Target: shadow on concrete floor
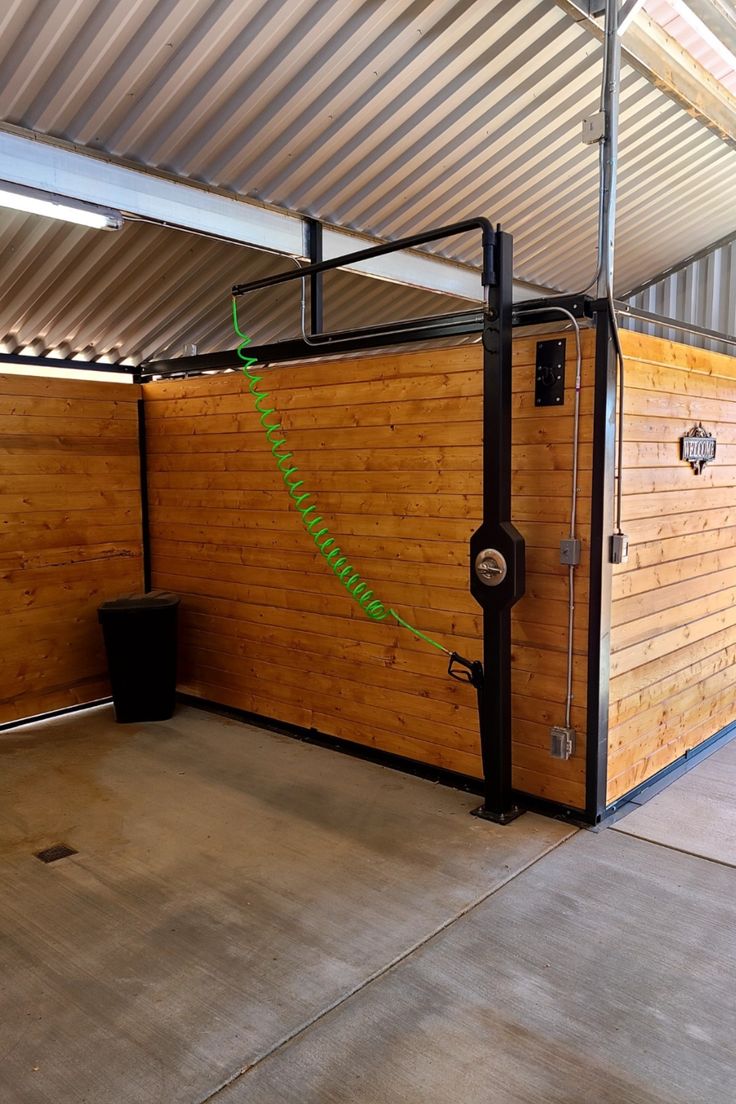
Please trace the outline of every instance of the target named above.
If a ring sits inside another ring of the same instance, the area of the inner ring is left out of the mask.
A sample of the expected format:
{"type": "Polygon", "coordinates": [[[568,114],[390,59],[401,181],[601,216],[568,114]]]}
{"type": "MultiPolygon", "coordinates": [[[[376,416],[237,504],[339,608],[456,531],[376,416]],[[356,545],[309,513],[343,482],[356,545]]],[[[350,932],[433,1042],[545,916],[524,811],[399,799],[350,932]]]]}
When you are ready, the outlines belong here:
{"type": "Polygon", "coordinates": [[[569,827],[529,814],[507,829],[468,816],[478,798],[188,707],[163,724],[116,726],[109,706],[21,729],[0,739],[0,871],[5,889],[0,903],[1,974],[0,979],[0,1079],[14,1104],[197,1102],[346,997],[567,838],[569,827]],[[46,867],[32,853],[58,841],[72,846],[79,854],[46,867]]]}

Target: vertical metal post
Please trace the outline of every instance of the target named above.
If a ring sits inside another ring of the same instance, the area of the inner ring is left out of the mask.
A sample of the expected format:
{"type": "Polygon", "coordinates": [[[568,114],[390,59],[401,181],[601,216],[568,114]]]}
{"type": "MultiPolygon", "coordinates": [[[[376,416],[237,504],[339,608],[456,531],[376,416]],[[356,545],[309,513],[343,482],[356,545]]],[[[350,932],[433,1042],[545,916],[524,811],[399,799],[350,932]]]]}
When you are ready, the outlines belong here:
{"type": "MultiPolygon", "coordinates": [[[[309,277],[310,289],[310,331],[311,335],[324,333],[323,284],[323,273],[316,273],[309,277]]],[[[323,244],[322,225],[318,220],[308,219],[307,224],[309,259],[311,264],[321,263],[323,259],[323,244]]]]}
{"type": "MultiPolygon", "coordinates": [[[[491,290],[487,325],[483,335],[484,358],[483,441],[484,488],[483,493],[484,520],[497,527],[511,517],[511,335],[512,329],[510,296],[511,242],[507,235],[499,234],[497,240],[497,284],[491,290]]],[[[483,721],[486,737],[482,742],[485,781],[484,808],[489,815],[504,820],[519,814],[511,797],[512,778],[511,727],[511,653],[510,606],[505,605],[499,609],[486,608],[484,612],[484,672],[483,721]]]]}
{"type": "Polygon", "coordinates": [[[599,822],[605,811],[607,780],[612,570],[609,553],[609,538],[613,525],[616,418],[616,364],[607,299],[596,304],[596,348],[593,429],[592,488],[590,543],[591,549],[588,648],[586,763],[586,814],[593,823],[599,822]]]}
{"type": "Polygon", "coordinates": [[[137,403],[139,456],[139,471],[141,514],[141,529],[143,580],[143,587],[145,594],[151,590],[151,567],[148,490],[147,471],[147,446],[146,435],[145,402],[141,397],[137,403]]]}
{"type": "Polygon", "coordinates": [[[495,235],[492,276],[489,280],[483,339],[483,523],[471,539],[471,591],[483,609],[484,641],[484,681],[479,697],[481,750],[484,776],[484,804],[475,814],[505,825],[521,813],[512,796],[511,655],[511,607],[524,593],[524,540],[511,523],[512,309],[512,238],[499,230],[495,235]]]}
{"type": "Polygon", "coordinates": [[[598,233],[599,270],[597,286],[598,297],[613,296],[613,285],[618,159],[619,103],[621,44],[618,30],[619,0],[606,0],[603,71],[600,109],[604,112],[605,124],[602,152],[602,166],[601,179],[602,197],[598,233]]]}

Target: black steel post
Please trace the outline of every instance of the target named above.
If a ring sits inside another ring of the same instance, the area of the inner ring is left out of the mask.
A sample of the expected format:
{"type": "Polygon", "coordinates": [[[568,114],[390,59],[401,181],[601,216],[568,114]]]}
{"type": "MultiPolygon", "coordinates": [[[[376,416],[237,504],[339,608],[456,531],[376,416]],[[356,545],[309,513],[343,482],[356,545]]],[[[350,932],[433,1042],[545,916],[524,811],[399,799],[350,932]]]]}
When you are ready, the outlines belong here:
{"type": "Polygon", "coordinates": [[[151,589],[151,564],[147,467],[147,446],[146,435],[145,402],[141,397],[137,402],[138,425],[140,495],[141,505],[141,532],[143,567],[143,584],[144,592],[148,593],[151,589]]]}
{"type": "MultiPolygon", "coordinates": [[[[323,291],[323,273],[315,273],[310,278],[310,335],[321,334],[324,328],[323,291]]],[[[307,222],[308,244],[310,264],[319,264],[323,259],[323,242],[322,225],[317,219],[309,219],[307,222]]]]}
{"type": "Polygon", "coordinates": [[[484,803],[475,814],[505,825],[521,813],[512,796],[511,649],[511,607],[524,594],[524,540],[511,523],[512,282],[513,278],[512,237],[497,231],[494,260],[494,281],[488,285],[486,319],[483,332],[483,522],[470,541],[470,590],[483,609],[484,641],[484,686],[479,698],[481,747],[484,776],[484,803]]]}
{"type": "Polygon", "coordinates": [[[591,551],[588,645],[586,764],[586,815],[594,824],[601,820],[606,808],[610,656],[612,569],[610,558],[610,537],[614,529],[613,515],[616,423],[616,360],[613,346],[608,303],[603,299],[596,307],[596,325],[595,397],[594,401],[590,547],[591,551]]]}

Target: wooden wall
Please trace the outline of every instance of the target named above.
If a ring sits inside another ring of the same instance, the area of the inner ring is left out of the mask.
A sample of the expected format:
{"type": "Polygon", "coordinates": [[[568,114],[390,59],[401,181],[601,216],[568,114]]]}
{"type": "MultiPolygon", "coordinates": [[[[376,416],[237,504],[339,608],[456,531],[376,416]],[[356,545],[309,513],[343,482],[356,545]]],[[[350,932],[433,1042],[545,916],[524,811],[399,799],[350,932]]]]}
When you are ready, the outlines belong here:
{"type": "Polygon", "coordinates": [[[0,375],[0,570],[3,598],[2,654],[0,658],[0,723],[93,700],[109,693],[96,606],[103,600],[141,587],[140,501],[136,402],[141,389],[133,385],[9,375],[0,375]]]}
{"type": "Polygon", "coordinates": [[[608,801],[613,801],[736,719],[736,364],[736,359],[637,334],[623,333],[626,364],[624,459],[624,528],[632,541],[629,563],[614,568],[608,782],[608,801]],[[688,463],[680,461],[680,437],[699,421],[718,438],[716,461],[696,476],[688,463]]]}
{"type": "Polygon", "coordinates": [[[559,541],[568,536],[571,504],[575,342],[569,331],[566,335],[566,389],[564,406],[538,409],[533,402],[537,337],[518,337],[514,343],[514,401],[512,435],[513,496],[511,509],[514,522],[525,538],[527,549],[527,595],[514,608],[512,617],[513,711],[515,783],[524,791],[583,808],[585,803],[585,760],[587,709],[587,645],[590,543],[592,439],[595,339],[594,331],[582,331],[582,377],[577,522],[577,533],[582,545],[582,562],[576,573],[572,724],[577,734],[575,757],[565,762],[549,757],[550,725],[564,724],[568,602],[568,569],[559,564],[559,541]]]}
{"type": "MultiPolygon", "coordinates": [[[[182,594],[181,689],[195,695],[475,776],[481,772],[474,691],[447,678],[445,658],[390,623],[371,623],[333,578],[306,535],[278,475],[240,372],[145,385],[153,582],[182,594]]],[[[481,656],[481,612],[468,593],[468,540],[481,515],[481,352],[476,346],[437,351],[281,366],[268,372],[268,383],[303,475],[331,529],[381,599],[421,629],[469,657],[481,656]]],[[[582,806],[583,786],[587,566],[580,569],[574,721],[580,732],[579,754],[567,764],[549,758],[549,725],[563,721],[566,604],[566,570],[560,567],[558,546],[569,519],[572,394],[563,409],[535,410],[532,392],[536,338],[515,343],[514,517],[528,541],[528,592],[514,616],[515,785],[526,791],[582,806]]],[[[580,523],[588,552],[590,445],[582,448],[580,523]]],[[[590,442],[590,392],[584,394],[583,439],[590,442]]],[[[568,379],[574,376],[574,348],[568,335],[568,379]]]]}

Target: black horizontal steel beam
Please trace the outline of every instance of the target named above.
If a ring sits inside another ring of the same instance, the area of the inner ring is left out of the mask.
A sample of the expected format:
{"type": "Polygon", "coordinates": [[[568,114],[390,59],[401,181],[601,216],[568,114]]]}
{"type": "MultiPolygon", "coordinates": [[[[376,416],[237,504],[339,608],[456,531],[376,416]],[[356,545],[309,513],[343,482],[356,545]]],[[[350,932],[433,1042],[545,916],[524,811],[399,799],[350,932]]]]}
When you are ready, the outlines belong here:
{"type": "MultiPolygon", "coordinates": [[[[233,349],[216,351],[211,353],[153,361],[142,364],[140,370],[140,378],[144,380],[158,377],[199,375],[205,372],[218,371],[241,366],[234,348],[233,349]]],[[[261,346],[249,348],[249,355],[261,360],[259,354],[263,348],[270,346],[261,346]]]]}
{"type": "MultiPolygon", "coordinates": [[[[263,363],[277,363],[356,351],[370,347],[384,347],[422,340],[427,341],[480,334],[483,327],[483,311],[480,307],[457,312],[321,334],[313,334],[309,343],[300,338],[249,347],[249,353],[263,363]]],[[[514,305],[512,317],[514,327],[541,324],[559,320],[559,307],[565,308],[577,318],[593,318],[593,299],[587,296],[557,296],[526,301],[514,305]]],[[[143,379],[155,376],[193,375],[240,366],[234,350],[220,350],[212,353],[147,362],[141,365],[140,372],[143,379]]]]}
{"type": "Polygon", "coordinates": [[[246,283],[232,285],[232,295],[236,296],[299,279],[303,279],[333,269],[350,266],[365,260],[409,249],[448,237],[480,229],[482,235],[483,255],[482,282],[485,287],[493,284],[495,268],[493,253],[496,239],[496,232],[489,219],[477,217],[358,251],[246,283]]]}
{"type": "MultiPolygon", "coordinates": [[[[249,347],[248,354],[264,364],[298,360],[421,341],[428,341],[483,333],[483,310],[479,309],[409,320],[383,325],[334,332],[328,335],[313,334],[309,343],[300,338],[249,347]]],[[[235,350],[224,350],[208,354],[149,362],[141,366],[141,377],[185,375],[193,375],[240,366],[235,350]]]]}
{"type": "Polygon", "coordinates": [[[572,296],[568,295],[562,295],[529,300],[514,304],[512,314],[512,323],[513,327],[545,324],[559,320],[559,313],[560,307],[580,319],[593,318],[593,298],[585,295],[572,296]]]}

